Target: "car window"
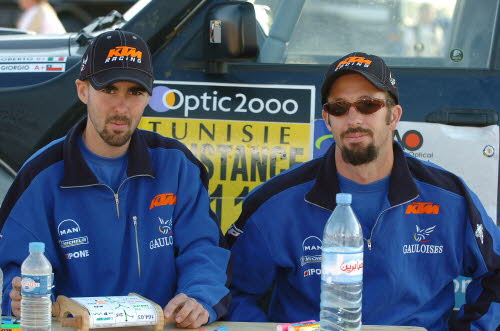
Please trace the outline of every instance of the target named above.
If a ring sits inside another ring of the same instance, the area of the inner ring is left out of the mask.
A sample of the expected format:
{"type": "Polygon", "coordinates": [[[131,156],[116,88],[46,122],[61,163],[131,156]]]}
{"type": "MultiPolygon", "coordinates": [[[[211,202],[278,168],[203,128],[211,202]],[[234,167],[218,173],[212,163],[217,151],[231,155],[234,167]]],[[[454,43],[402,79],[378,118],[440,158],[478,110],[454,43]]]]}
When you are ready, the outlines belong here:
{"type": "Polygon", "coordinates": [[[361,51],[382,56],[391,66],[414,67],[488,68],[498,4],[498,0],[482,0],[480,7],[471,0],[435,0],[431,1],[413,0],[247,0],[254,4],[259,25],[261,50],[258,61],[262,63],[319,64],[329,64],[334,59],[353,51],[361,51]],[[478,22],[488,22],[488,24],[478,24],[478,22]]]}

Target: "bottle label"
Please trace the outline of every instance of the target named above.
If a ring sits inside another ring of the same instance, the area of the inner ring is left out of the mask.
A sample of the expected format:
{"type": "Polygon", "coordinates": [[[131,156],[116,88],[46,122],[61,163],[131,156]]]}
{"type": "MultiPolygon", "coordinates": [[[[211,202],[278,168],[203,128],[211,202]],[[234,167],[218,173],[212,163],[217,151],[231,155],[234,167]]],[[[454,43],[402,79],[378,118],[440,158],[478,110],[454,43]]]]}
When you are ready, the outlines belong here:
{"type": "Polygon", "coordinates": [[[24,296],[26,294],[35,295],[44,295],[51,294],[52,284],[52,275],[24,275],[23,273],[21,284],[21,292],[24,296]]]}
{"type": "Polygon", "coordinates": [[[363,252],[343,253],[323,252],[323,257],[322,276],[323,280],[329,283],[333,282],[340,283],[354,283],[362,281],[363,273],[363,252]]]}

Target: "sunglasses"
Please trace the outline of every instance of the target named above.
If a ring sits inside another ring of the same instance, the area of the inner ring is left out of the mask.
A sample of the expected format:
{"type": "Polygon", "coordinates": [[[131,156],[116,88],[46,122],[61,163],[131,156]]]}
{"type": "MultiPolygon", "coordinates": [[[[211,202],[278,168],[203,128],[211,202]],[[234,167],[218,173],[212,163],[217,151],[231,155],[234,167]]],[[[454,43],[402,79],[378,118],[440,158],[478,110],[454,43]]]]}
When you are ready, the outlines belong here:
{"type": "Polygon", "coordinates": [[[342,116],[346,114],[349,110],[352,105],[361,113],[366,115],[374,113],[386,105],[386,101],[379,99],[373,99],[364,99],[356,101],[352,103],[345,101],[340,100],[332,102],[328,102],[323,105],[323,110],[329,114],[333,116],[342,116]]]}

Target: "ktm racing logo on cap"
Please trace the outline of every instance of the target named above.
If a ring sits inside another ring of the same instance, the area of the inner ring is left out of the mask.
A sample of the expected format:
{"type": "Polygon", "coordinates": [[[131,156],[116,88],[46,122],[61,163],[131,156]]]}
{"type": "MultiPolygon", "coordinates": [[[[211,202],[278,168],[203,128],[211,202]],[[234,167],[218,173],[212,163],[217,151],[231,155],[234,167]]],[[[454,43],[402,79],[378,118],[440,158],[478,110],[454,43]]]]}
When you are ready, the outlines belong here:
{"type": "Polygon", "coordinates": [[[172,193],[163,193],[165,194],[160,194],[155,197],[151,202],[150,206],[150,210],[151,210],[156,207],[168,205],[176,205],[177,200],[177,196],[176,196],[172,193]]]}
{"type": "Polygon", "coordinates": [[[143,54],[142,51],[138,51],[136,48],[127,46],[118,46],[109,50],[105,63],[112,61],[119,61],[128,60],[126,61],[141,63],[143,54]]]}
{"type": "Polygon", "coordinates": [[[407,208],[405,214],[439,214],[440,209],[440,205],[436,205],[432,203],[428,202],[415,202],[407,206],[407,208]]]}
{"type": "Polygon", "coordinates": [[[345,66],[347,66],[355,64],[359,66],[365,65],[364,66],[364,67],[368,67],[371,65],[372,61],[367,59],[363,57],[349,57],[344,60],[340,62],[337,66],[335,70],[337,70],[345,66]]]}

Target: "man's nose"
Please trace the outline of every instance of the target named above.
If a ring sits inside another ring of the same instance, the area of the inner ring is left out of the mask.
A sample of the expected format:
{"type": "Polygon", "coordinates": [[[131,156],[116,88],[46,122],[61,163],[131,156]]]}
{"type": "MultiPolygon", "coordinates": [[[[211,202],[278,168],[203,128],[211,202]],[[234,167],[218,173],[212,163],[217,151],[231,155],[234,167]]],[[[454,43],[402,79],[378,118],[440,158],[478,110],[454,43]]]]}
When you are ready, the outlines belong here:
{"type": "Polygon", "coordinates": [[[360,124],[361,124],[364,115],[359,112],[355,107],[354,105],[351,105],[349,109],[347,114],[348,124],[352,126],[356,126],[360,124]]]}
{"type": "Polygon", "coordinates": [[[128,112],[129,106],[128,108],[127,100],[125,96],[117,96],[114,106],[114,110],[118,112],[128,112]]]}

